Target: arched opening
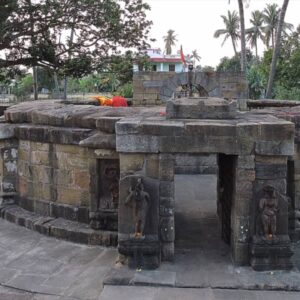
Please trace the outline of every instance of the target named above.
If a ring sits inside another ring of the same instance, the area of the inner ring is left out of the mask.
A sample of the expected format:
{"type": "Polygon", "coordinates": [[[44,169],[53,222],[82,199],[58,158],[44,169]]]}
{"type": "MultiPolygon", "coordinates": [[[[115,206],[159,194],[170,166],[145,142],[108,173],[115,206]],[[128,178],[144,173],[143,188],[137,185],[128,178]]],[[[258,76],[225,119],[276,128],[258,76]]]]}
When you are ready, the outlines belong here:
{"type": "MultiPolygon", "coordinates": [[[[183,84],[179,86],[178,86],[174,94],[174,98],[180,98],[189,97],[190,95],[190,89],[188,85],[189,84],[183,84]]],[[[192,87],[192,96],[195,97],[208,97],[209,95],[209,94],[205,88],[202,85],[198,84],[193,84],[192,87]]]]}

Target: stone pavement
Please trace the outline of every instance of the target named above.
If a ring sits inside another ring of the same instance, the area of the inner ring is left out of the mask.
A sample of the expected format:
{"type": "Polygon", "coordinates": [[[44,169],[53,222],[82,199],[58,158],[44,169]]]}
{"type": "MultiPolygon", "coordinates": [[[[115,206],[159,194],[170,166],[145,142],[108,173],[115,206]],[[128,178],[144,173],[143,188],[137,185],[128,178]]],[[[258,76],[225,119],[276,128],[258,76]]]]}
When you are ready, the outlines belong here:
{"type": "MultiPolygon", "coordinates": [[[[0,300],[117,300],[121,299],[140,300],[161,300],[220,299],[259,299],[263,300],[300,299],[300,293],[288,291],[260,291],[256,289],[264,287],[256,287],[252,290],[239,289],[199,288],[152,287],[138,286],[118,286],[108,285],[103,288],[103,281],[108,275],[115,261],[117,254],[115,249],[109,249],[96,246],[88,246],[75,244],[46,237],[22,227],[0,220],[0,300]]],[[[136,281],[128,284],[142,285],[149,285],[151,279],[156,278],[156,285],[171,285],[175,278],[171,271],[166,271],[171,265],[165,264],[160,270],[151,272],[147,271],[138,272],[132,271],[136,281]]],[[[191,280],[192,276],[199,278],[203,272],[196,275],[197,266],[199,271],[198,257],[192,255],[195,267],[187,279],[191,280]]],[[[222,278],[228,278],[228,273],[224,273],[221,268],[215,283],[222,278]]],[[[267,273],[254,273],[259,278],[268,277],[267,273]]],[[[122,277],[122,267],[113,269],[122,277]]],[[[187,263],[186,275],[191,264],[187,263]]],[[[297,280],[291,273],[290,280],[297,280]]],[[[178,272],[183,268],[176,264],[178,272]]],[[[276,289],[276,279],[272,288],[276,289]]],[[[300,287],[300,280],[296,283],[300,287]]],[[[181,276],[185,277],[183,272],[181,276]]]]}
{"type": "Polygon", "coordinates": [[[117,254],[115,249],[81,245],[50,238],[0,219],[0,300],[25,300],[29,299],[40,300],[69,300],[73,299],[88,300],[97,300],[103,288],[102,282],[106,274],[114,264],[117,254]]]}

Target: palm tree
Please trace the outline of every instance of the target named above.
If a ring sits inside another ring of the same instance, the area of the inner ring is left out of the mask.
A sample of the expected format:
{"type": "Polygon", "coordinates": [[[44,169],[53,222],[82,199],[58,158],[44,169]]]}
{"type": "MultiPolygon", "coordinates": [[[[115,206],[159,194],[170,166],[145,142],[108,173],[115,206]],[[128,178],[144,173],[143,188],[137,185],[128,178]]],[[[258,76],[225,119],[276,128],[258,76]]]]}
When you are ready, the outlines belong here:
{"type": "Polygon", "coordinates": [[[192,57],[193,60],[193,64],[195,68],[196,61],[200,61],[201,57],[202,56],[198,56],[200,55],[198,54],[196,49],[192,51],[191,59],[192,57]]]}
{"type": "Polygon", "coordinates": [[[272,43],[272,47],[274,48],[275,33],[278,22],[279,12],[278,5],[274,3],[275,4],[267,4],[266,8],[263,11],[263,15],[264,23],[266,24],[263,30],[265,35],[264,41],[267,48],[268,50],[270,47],[270,39],[272,43]]]}
{"type": "MultiPolygon", "coordinates": [[[[275,38],[277,33],[277,29],[279,20],[280,10],[277,4],[267,4],[266,8],[264,9],[263,14],[264,23],[266,24],[263,30],[265,34],[264,41],[267,48],[268,50],[270,47],[270,39],[272,44],[272,48],[274,49],[275,43],[275,38]]],[[[286,30],[291,30],[293,29],[293,25],[289,23],[283,22],[282,33],[283,33],[287,34],[286,30]]]]}
{"type": "Polygon", "coordinates": [[[275,77],[277,60],[279,56],[280,52],[281,40],[281,35],[283,30],[284,24],[284,20],[289,0],[284,0],[283,3],[280,13],[278,24],[278,29],[276,33],[276,41],[273,53],[272,60],[267,89],[266,96],[268,98],[270,98],[272,93],[274,79],[275,77]]]}
{"type": "Polygon", "coordinates": [[[175,31],[170,29],[169,31],[168,29],[167,35],[163,37],[165,44],[165,52],[168,56],[169,55],[172,53],[172,45],[173,47],[176,43],[175,42],[177,41],[175,33],[175,31]]]}
{"type": "Polygon", "coordinates": [[[232,12],[228,11],[228,15],[226,16],[222,15],[221,18],[222,18],[225,25],[225,29],[220,29],[215,32],[214,35],[215,38],[219,38],[221,35],[225,35],[222,45],[223,47],[223,45],[229,37],[231,38],[233,47],[236,56],[237,54],[236,45],[237,41],[240,37],[239,32],[239,18],[237,12],[235,11],[232,12]]]}
{"type": "Polygon", "coordinates": [[[264,21],[262,12],[261,12],[257,10],[253,12],[252,11],[251,16],[250,22],[252,25],[253,26],[246,30],[247,41],[251,43],[250,44],[251,48],[255,48],[256,54],[257,59],[258,57],[258,52],[257,43],[258,39],[262,39],[262,41],[264,37],[263,34],[263,23],[264,21]]]}

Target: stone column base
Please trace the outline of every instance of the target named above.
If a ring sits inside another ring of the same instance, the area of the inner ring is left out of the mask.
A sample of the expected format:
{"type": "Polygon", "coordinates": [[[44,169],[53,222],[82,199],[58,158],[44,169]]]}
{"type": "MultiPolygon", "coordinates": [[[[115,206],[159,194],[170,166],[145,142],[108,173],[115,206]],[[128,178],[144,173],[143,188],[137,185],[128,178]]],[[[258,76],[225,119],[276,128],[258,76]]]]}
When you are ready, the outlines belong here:
{"type": "Polygon", "coordinates": [[[251,245],[250,250],[251,258],[250,262],[253,269],[257,271],[280,270],[287,270],[292,269],[293,265],[290,259],[294,252],[291,250],[290,239],[286,234],[282,236],[277,236],[271,240],[267,240],[260,236],[254,236],[251,245]]]}
{"type": "Polygon", "coordinates": [[[128,257],[129,267],[133,269],[141,268],[142,269],[147,269],[149,270],[158,268],[160,264],[160,249],[158,241],[149,240],[146,238],[135,238],[133,237],[127,240],[119,241],[118,252],[128,257]]]}

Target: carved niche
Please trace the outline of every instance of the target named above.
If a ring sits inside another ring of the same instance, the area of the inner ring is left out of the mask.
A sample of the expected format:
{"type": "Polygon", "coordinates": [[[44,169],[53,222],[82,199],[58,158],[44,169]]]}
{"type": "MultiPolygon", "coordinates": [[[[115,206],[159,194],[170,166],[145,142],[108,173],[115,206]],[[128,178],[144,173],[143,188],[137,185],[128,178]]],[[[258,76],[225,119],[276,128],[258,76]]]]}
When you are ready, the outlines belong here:
{"type": "Polygon", "coordinates": [[[119,183],[120,173],[119,160],[111,159],[105,159],[99,160],[98,167],[98,183],[97,181],[98,196],[94,205],[95,211],[90,213],[90,226],[95,229],[117,230],[118,209],[119,197],[119,183]]]}

